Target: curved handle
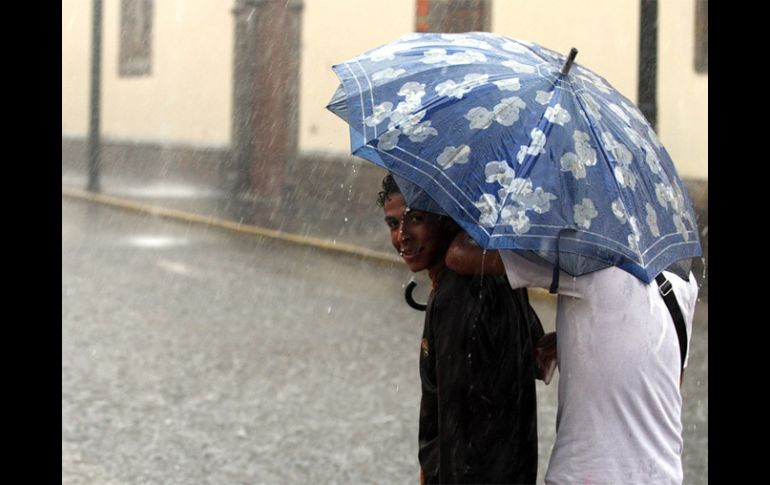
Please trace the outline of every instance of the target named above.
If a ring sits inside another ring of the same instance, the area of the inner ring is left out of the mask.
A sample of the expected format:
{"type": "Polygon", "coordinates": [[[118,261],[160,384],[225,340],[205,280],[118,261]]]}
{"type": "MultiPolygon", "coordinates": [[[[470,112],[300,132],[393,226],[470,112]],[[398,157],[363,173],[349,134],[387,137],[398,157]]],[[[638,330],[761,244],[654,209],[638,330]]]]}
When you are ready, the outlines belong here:
{"type": "Polygon", "coordinates": [[[413,279],[407,285],[405,291],[405,299],[408,305],[414,309],[420,311],[424,311],[427,309],[427,305],[418,303],[413,299],[412,293],[417,284],[413,279]]]}

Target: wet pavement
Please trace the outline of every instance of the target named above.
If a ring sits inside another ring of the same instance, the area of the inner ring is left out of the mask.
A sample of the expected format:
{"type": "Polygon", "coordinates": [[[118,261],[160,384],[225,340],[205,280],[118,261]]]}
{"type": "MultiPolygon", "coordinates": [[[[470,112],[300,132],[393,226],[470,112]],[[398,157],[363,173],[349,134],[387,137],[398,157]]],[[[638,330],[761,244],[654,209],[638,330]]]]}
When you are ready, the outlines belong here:
{"type": "MultiPolygon", "coordinates": [[[[405,267],[179,222],[62,197],[62,483],[156,484],[349,483],[415,483],[417,478],[416,438],[419,401],[418,350],[423,316],[403,304],[403,287],[411,275],[405,267]]],[[[699,306],[690,362],[684,387],[685,483],[708,483],[708,334],[707,303],[699,306]]],[[[540,464],[538,476],[541,482],[553,441],[558,377],[547,387],[538,381],[540,464]]],[[[553,300],[532,299],[546,329],[553,329],[553,300]]],[[[424,300],[427,283],[422,276],[416,294],[424,300]]]]}

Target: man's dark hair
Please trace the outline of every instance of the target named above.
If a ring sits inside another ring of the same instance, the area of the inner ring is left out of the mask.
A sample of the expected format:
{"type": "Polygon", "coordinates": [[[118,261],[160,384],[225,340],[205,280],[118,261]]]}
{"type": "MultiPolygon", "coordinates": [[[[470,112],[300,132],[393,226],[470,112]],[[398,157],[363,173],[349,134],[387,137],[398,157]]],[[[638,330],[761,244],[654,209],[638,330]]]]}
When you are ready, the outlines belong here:
{"type": "Polygon", "coordinates": [[[389,198],[391,194],[396,193],[401,193],[401,192],[394,179],[392,175],[388,174],[383,178],[382,182],[382,186],[383,190],[378,193],[378,197],[377,202],[379,206],[384,207],[385,202],[389,198]]]}

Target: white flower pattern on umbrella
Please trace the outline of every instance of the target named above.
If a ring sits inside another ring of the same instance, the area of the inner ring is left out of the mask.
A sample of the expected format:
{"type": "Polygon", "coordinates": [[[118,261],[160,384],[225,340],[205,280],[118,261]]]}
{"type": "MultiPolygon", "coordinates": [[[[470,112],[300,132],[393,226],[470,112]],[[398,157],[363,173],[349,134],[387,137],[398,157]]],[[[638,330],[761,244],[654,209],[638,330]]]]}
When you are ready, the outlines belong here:
{"type": "Polygon", "coordinates": [[[621,100],[621,105],[626,111],[629,114],[638,121],[643,124],[647,124],[647,121],[643,114],[636,108],[621,100]]]}
{"type": "Polygon", "coordinates": [[[526,213],[525,209],[522,207],[513,205],[505,206],[500,213],[500,218],[502,222],[511,226],[516,234],[522,234],[527,233],[530,229],[530,220],[526,213]]]}
{"type": "MultiPolygon", "coordinates": [[[[668,203],[674,201],[674,194],[672,188],[662,183],[656,183],[655,187],[655,191],[658,201],[663,208],[668,208],[668,203]]],[[[672,202],[672,209],[674,208],[674,204],[672,202]]]]}
{"type": "Polygon", "coordinates": [[[645,152],[645,161],[652,172],[657,174],[662,170],[658,156],[655,150],[646,139],[642,138],[639,134],[630,127],[626,127],[624,130],[629,138],[634,144],[638,148],[645,152]]]}
{"type": "MultiPolygon", "coordinates": [[[[472,47],[482,49],[492,49],[492,46],[488,42],[482,41],[468,37],[464,37],[458,36],[451,39],[451,44],[459,46],[472,47]]],[[[447,36],[443,36],[441,37],[447,38],[447,36]]]]}
{"type": "Polygon", "coordinates": [[[505,187],[509,187],[515,178],[515,173],[513,169],[504,161],[492,161],[487,163],[485,167],[485,180],[489,183],[496,182],[505,187]]]}
{"type": "Polygon", "coordinates": [[[545,105],[549,104],[554,94],[554,92],[553,91],[549,92],[538,90],[536,94],[535,100],[540,104],[545,105]]]}
{"type": "Polygon", "coordinates": [[[497,200],[492,194],[482,194],[478,201],[474,205],[480,210],[479,222],[482,226],[490,228],[495,226],[498,216],[497,200]]]}
{"type": "Polygon", "coordinates": [[[435,87],[435,91],[441,96],[450,96],[458,99],[462,99],[463,95],[471,91],[475,87],[482,85],[487,82],[489,75],[485,74],[472,73],[466,75],[463,82],[457,84],[455,81],[449,80],[440,83],[435,87]]]}
{"type": "Polygon", "coordinates": [[[400,133],[402,132],[398,129],[394,129],[386,132],[378,138],[378,142],[377,147],[382,150],[389,151],[393,149],[397,145],[400,133]]]}
{"type": "Polygon", "coordinates": [[[635,191],[636,185],[636,176],[630,168],[633,156],[626,146],[618,142],[610,132],[602,132],[602,141],[607,151],[613,155],[617,164],[614,169],[614,173],[617,181],[623,187],[628,187],[635,191]]]}
{"type": "Polygon", "coordinates": [[[466,113],[465,118],[470,121],[470,129],[486,129],[495,121],[500,124],[506,126],[512,126],[519,118],[519,111],[527,106],[525,102],[518,97],[514,96],[512,97],[504,98],[490,111],[483,107],[475,107],[471,109],[466,113]]]}
{"type": "Polygon", "coordinates": [[[376,83],[389,81],[397,78],[407,71],[404,69],[394,69],[389,67],[380,71],[378,71],[372,74],[372,80],[376,83]]]}
{"type": "Polygon", "coordinates": [[[587,230],[590,229],[592,219],[598,216],[598,213],[592,200],[588,198],[583,198],[581,203],[573,205],[573,210],[574,222],[580,227],[587,230]]]}
{"type": "Polygon", "coordinates": [[[365,124],[370,127],[376,126],[382,122],[390,116],[392,112],[393,104],[390,102],[384,102],[374,107],[373,113],[364,120],[365,124]]]}
{"type": "Polygon", "coordinates": [[[448,55],[446,49],[440,48],[434,48],[427,51],[426,52],[420,62],[427,64],[444,63],[451,65],[455,65],[470,64],[476,62],[486,62],[486,56],[480,52],[467,50],[448,55]]]}
{"type": "Polygon", "coordinates": [[[530,133],[531,141],[528,146],[524,145],[520,146],[517,156],[518,163],[522,163],[527,155],[538,155],[545,152],[544,147],[547,140],[545,133],[538,128],[534,128],[530,133]]]}
{"type": "Polygon", "coordinates": [[[596,121],[600,121],[602,118],[600,107],[593,97],[589,94],[584,92],[580,94],[585,101],[585,106],[586,110],[596,121]]]}
{"type": "Polygon", "coordinates": [[[506,41],[501,44],[501,48],[507,51],[519,54],[534,55],[530,49],[519,43],[511,41],[506,41]]]}
{"type": "Polygon", "coordinates": [[[679,214],[674,214],[673,218],[673,222],[678,232],[681,234],[685,241],[688,241],[690,237],[689,232],[686,227],[682,219],[679,214]]]}
{"type": "Polygon", "coordinates": [[[611,111],[621,119],[625,122],[625,124],[630,126],[630,118],[626,112],[626,111],[616,104],[612,103],[608,104],[610,111],[611,111]]]}
{"type": "Polygon", "coordinates": [[[521,89],[521,84],[519,78],[511,78],[493,82],[500,90],[509,91],[517,91],[521,89]]]}
{"type": "Polygon", "coordinates": [[[613,214],[618,220],[621,224],[625,224],[627,220],[625,207],[620,199],[615,199],[611,204],[611,209],[613,214]]]}
{"type": "Polygon", "coordinates": [[[411,46],[408,44],[400,44],[396,45],[392,44],[387,45],[382,47],[371,52],[368,57],[371,61],[375,62],[379,62],[387,60],[394,60],[395,56],[398,52],[402,52],[408,50],[411,46]]]}
{"type": "Polygon", "coordinates": [[[571,120],[571,117],[568,111],[564,109],[561,105],[557,103],[554,107],[549,106],[546,110],[544,116],[549,122],[563,126],[571,120]]]}
{"type": "Polygon", "coordinates": [[[441,165],[444,170],[447,170],[456,164],[464,164],[468,162],[471,150],[468,145],[461,145],[460,147],[450,146],[445,147],[441,154],[437,158],[438,165],[441,165]]]}
{"type": "Polygon", "coordinates": [[[522,74],[529,74],[534,73],[536,69],[533,66],[525,64],[512,60],[510,60],[501,62],[501,65],[508,67],[512,69],[517,73],[522,74]]]}
{"type": "Polygon", "coordinates": [[[647,203],[646,202],[645,207],[647,213],[646,220],[651,232],[654,237],[660,237],[660,231],[658,227],[657,220],[657,214],[654,208],[651,204],[647,203]]]}
{"type": "Polygon", "coordinates": [[[562,171],[570,171],[576,179],[583,179],[586,175],[586,167],[596,165],[597,158],[596,152],[590,145],[589,141],[590,137],[587,133],[577,130],[573,131],[573,139],[575,143],[575,152],[568,152],[563,155],[560,160],[562,171]]]}

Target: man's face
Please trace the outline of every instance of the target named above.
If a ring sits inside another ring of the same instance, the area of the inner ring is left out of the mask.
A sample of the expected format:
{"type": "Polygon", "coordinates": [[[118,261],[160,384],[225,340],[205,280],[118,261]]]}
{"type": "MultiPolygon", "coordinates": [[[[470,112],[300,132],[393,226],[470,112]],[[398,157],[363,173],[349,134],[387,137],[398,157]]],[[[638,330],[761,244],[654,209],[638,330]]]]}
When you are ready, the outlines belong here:
{"type": "Polygon", "coordinates": [[[440,268],[444,263],[445,253],[449,243],[449,231],[436,214],[413,210],[408,211],[403,196],[398,193],[393,193],[386,200],[384,206],[385,221],[389,228],[392,244],[409,267],[411,271],[416,272],[426,269],[433,270],[440,268]]]}

